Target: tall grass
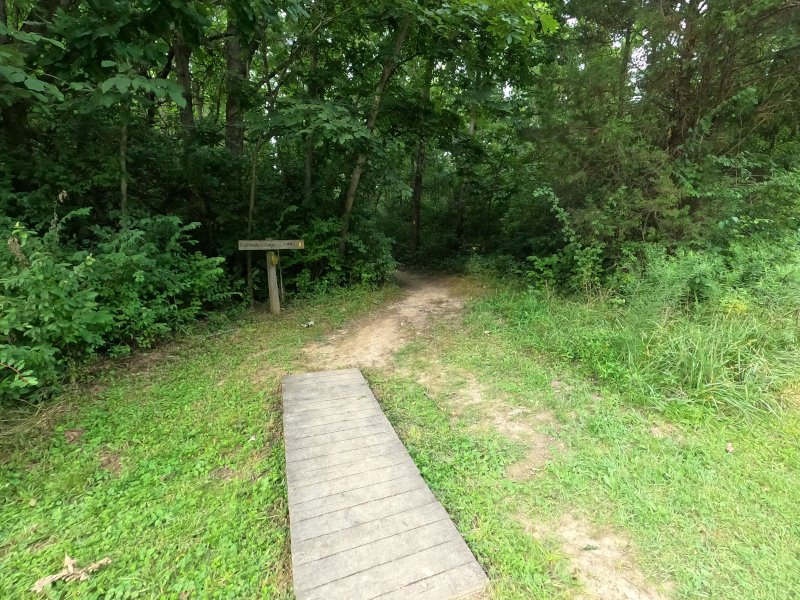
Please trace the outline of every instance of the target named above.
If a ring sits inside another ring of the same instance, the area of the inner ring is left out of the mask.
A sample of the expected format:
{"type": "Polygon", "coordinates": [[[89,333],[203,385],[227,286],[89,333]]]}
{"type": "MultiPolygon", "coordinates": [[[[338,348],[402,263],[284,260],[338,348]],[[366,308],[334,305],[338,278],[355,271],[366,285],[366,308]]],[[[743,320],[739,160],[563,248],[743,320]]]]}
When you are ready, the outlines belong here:
{"type": "Polygon", "coordinates": [[[800,312],[800,289],[796,274],[783,263],[771,270],[763,264],[757,281],[742,281],[718,256],[686,255],[677,257],[651,256],[645,269],[627,271],[614,286],[596,294],[565,297],[549,290],[508,291],[486,301],[486,307],[504,319],[518,345],[571,361],[606,384],[614,386],[632,401],[665,409],[679,406],[702,407],[714,410],[775,411],[781,410],[780,392],[800,381],[800,358],[797,316],[800,312]]]}

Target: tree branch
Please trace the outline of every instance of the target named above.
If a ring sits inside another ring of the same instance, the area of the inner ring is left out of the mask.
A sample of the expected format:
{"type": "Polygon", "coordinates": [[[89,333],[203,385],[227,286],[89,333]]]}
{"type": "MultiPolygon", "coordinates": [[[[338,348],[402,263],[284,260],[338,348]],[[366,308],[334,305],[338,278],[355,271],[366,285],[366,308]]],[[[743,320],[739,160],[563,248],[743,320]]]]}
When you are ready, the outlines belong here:
{"type": "MultiPolygon", "coordinates": [[[[259,88],[269,83],[271,80],[279,75],[285,75],[292,63],[294,63],[311,40],[321,28],[341,17],[355,8],[358,4],[353,4],[336,15],[321,19],[319,23],[301,40],[299,40],[293,45],[289,55],[282,63],[260,80],[257,84],[259,88]]],[[[277,88],[281,87],[278,84],[277,88]]]]}

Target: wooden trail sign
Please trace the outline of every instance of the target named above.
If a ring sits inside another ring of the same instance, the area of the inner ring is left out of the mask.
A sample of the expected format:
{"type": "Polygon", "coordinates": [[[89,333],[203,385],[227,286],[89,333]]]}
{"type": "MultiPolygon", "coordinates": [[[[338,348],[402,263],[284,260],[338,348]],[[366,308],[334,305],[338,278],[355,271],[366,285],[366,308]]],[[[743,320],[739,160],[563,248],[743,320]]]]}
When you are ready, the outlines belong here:
{"type": "Polygon", "coordinates": [[[239,240],[238,245],[239,250],[245,251],[260,250],[267,250],[267,256],[268,286],[269,294],[270,310],[272,314],[279,314],[280,310],[280,302],[276,267],[279,261],[278,256],[275,251],[283,249],[291,250],[304,249],[304,240],[239,240]]]}
{"type": "Polygon", "coordinates": [[[238,243],[238,250],[270,250],[293,249],[304,249],[304,240],[240,240],[238,243]]]}

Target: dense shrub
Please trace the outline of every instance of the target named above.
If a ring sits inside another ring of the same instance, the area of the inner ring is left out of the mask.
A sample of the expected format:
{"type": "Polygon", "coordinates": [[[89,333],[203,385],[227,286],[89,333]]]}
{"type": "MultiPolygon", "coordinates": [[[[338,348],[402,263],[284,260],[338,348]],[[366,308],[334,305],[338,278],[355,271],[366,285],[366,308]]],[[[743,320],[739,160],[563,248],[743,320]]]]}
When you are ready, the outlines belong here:
{"type": "Polygon", "coordinates": [[[305,241],[305,249],[301,252],[291,253],[284,260],[285,264],[296,272],[293,282],[301,294],[307,294],[337,286],[355,284],[374,286],[384,282],[396,268],[397,264],[391,253],[391,240],[373,227],[367,226],[360,227],[348,236],[347,254],[343,257],[339,254],[338,235],[341,225],[340,219],[314,219],[310,226],[301,230],[305,241]]]}
{"type": "Polygon", "coordinates": [[[0,251],[0,398],[36,397],[46,395],[63,375],[102,349],[116,354],[128,352],[132,345],[147,346],[158,337],[185,326],[199,316],[205,308],[229,298],[219,259],[206,257],[190,250],[193,242],[187,233],[193,226],[182,226],[175,217],[154,217],[131,223],[119,231],[107,229],[96,230],[92,250],[78,249],[59,241],[59,224],[57,220],[43,237],[17,223],[2,237],[7,240],[0,251]]]}
{"type": "Polygon", "coordinates": [[[209,258],[189,249],[196,243],[187,233],[197,227],[194,223],[183,227],[177,217],[155,217],[140,220],[123,230],[97,229],[97,259],[92,272],[92,281],[98,291],[98,300],[113,316],[114,327],[107,337],[107,342],[115,345],[115,352],[125,352],[129,343],[147,347],[157,338],[171,331],[178,330],[194,320],[204,307],[221,302],[230,296],[223,275],[222,258],[209,258]]]}
{"type": "Polygon", "coordinates": [[[53,386],[59,373],[102,346],[112,323],[111,314],[97,303],[98,293],[91,283],[94,257],[66,257],[48,248],[47,241],[36,237],[34,233],[17,225],[0,254],[0,266],[3,274],[0,278],[0,379],[0,396],[17,397],[53,386]]]}

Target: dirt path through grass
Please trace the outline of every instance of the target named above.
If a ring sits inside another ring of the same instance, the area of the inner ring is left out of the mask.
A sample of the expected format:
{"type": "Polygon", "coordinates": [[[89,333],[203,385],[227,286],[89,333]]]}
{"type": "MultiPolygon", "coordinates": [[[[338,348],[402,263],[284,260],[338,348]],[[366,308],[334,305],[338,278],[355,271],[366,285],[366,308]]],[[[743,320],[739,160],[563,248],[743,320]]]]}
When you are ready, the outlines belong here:
{"type": "Polygon", "coordinates": [[[103,597],[133,597],[178,600],[224,597],[293,600],[279,381],[285,373],[350,366],[362,367],[389,418],[430,487],[450,514],[491,579],[487,597],[493,600],[590,600],[688,598],[767,600],[795,597],[800,585],[797,507],[800,503],[800,420],[794,412],[745,420],[717,416],[687,421],[637,404],[622,386],[604,385],[562,349],[593,342],[569,327],[596,316],[596,306],[503,287],[476,277],[435,277],[401,273],[401,288],[335,290],[291,305],[280,316],[251,312],[131,360],[112,362],[87,384],[68,391],[37,411],[11,406],[0,412],[0,424],[16,423],[0,434],[0,598],[25,598],[38,578],[60,572],[66,554],[83,567],[110,558],[88,581],[55,582],[50,595],[68,600],[103,597]]]}
{"type": "MultiPolygon", "coordinates": [[[[492,393],[473,373],[454,370],[435,360],[421,369],[409,369],[395,363],[395,354],[411,342],[426,346],[438,335],[449,337],[458,334],[465,303],[480,291],[465,278],[449,276],[427,276],[401,270],[396,277],[403,291],[401,298],[379,309],[360,321],[341,329],[324,341],[311,343],[304,350],[304,362],[309,370],[354,367],[397,373],[416,382],[441,400],[440,408],[455,420],[469,413],[475,430],[501,436],[526,447],[525,455],[506,469],[504,476],[508,481],[524,482],[536,476],[556,454],[566,452],[565,444],[552,434],[560,427],[551,410],[534,411],[514,406],[492,393]],[[452,380],[459,382],[453,389],[452,380]]],[[[535,515],[516,515],[527,535],[541,540],[556,539],[575,577],[581,584],[580,598],[588,600],[662,600],[666,597],[649,588],[645,578],[636,567],[628,544],[622,536],[610,531],[603,531],[570,515],[570,535],[565,536],[557,525],[530,527],[535,515]]],[[[487,336],[486,350],[491,351],[492,341],[487,336]]],[[[560,382],[556,379],[551,385],[559,388],[560,382]]],[[[493,597],[490,589],[485,597],[493,597]]]]}
{"type": "Polygon", "coordinates": [[[340,330],[328,340],[309,344],[305,350],[305,361],[310,369],[330,369],[350,367],[386,368],[391,362],[394,354],[406,344],[422,333],[431,322],[432,317],[453,317],[463,306],[465,292],[462,280],[454,277],[426,276],[401,270],[396,276],[404,291],[402,298],[378,310],[363,320],[340,330]]]}

